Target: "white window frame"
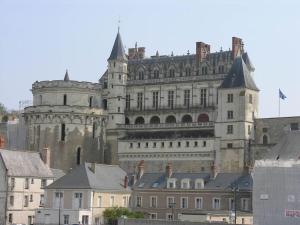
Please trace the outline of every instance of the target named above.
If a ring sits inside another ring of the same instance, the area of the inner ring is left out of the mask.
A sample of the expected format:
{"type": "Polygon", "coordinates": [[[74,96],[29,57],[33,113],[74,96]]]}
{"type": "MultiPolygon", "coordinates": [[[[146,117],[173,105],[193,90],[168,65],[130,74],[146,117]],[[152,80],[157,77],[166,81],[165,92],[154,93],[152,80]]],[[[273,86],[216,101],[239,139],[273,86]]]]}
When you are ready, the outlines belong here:
{"type": "Polygon", "coordinates": [[[136,202],[135,206],[138,208],[141,208],[142,206],[142,196],[136,196],[136,202]],[[139,204],[138,205],[138,203],[139,203],[139,204]]]}
{"type": "Polygon", "coordinates": [[[172,208],[171,205],[171,204],[175,203],[175,197],[173,196],[167,196],[166,201],[167,208],[172,208]],[[172,199],[172,202],[169,202],[169,199],[172,199]]]}
{"type": "Polygon", "coordinates": [[[150,207],[153,208],[157,208],[157,196],[150,196],[150,207]],[[152,201],[153,199],[155,199],[154,203],[155,202],[154,206],[152,201]]]}
{"type": "Polygon", "coordinates": [[[203,207],[203,197],[195,197],[195,209],[202,209],[203,207]],[[197,200],[199,200],[200,198],[200,207],[197,207],[197,200]]]}
{"type": "Polygon", "coordinates": [[[180,200],[180,208],[183,209],[188,209],[188,197],[181,197],[180,200]],[[186,199],[186,205],[184,208],[183,206],[182,202],[183,204],[183,199],[186,199]]]}
{"type": "Polygon", "coordinates": [[[110,195],[109,200],[109,205],[110,207],[114,207],[115,205],[115,195],[110,195]]]}
{"type": "Polygon", "coordinates": [[[176,188],[176,179],[174,178],[168,178],[167,183],[167,188],[174,189],[176,188]],[[172,188],[171,185],[170,184],[172,184],[172,188]]]}
{"type": "Polygon", "coordinates": [[[104,196],[100,195],[98,197],[98,207],[102,208],[103,206],[103,197],[104,196]]]}
{"type": "Polygon", "coordinates": [[[166,220],[170,221],[174,220],[174,215],[171,213],[166,213],[166,220]]]}
{"type": "Polygon", "coordinates": [[[157,213],[149,213],[149,219],[152,220],[156,220],[157,218],[157,213]],[[152,217],[153,215],[154,217],[155,218],[152,217]]]}
{"type": "Polygon", "coordinates": [[[221,198],[215,197],[212,199],[212,208],[215,210],[219,210],[221,207],[221,198]],[[215,202],[215,200],[219,200],[219,207],[216,207],[215,202]]]}
{"type": "Polygon", "coordinates": [[[186,178],[184,179],[182,179],[181,182],[181,188],[184,189],[190,189],[190,179],[186,178]]]}
{"type": "Polygon", "coordinates": [[[250,207],[250,199],[248,198],[241,198],[241,210],[245,211],[249,211],[250,207]]]}
{"type": "Polygon", "coordinates": [[[83,192],[73,192],[73,209],[81,209],[83,208],[84,198],[83,192]],[[78,201],[78,206],[75,204],[77,204],[76,201],[78,201]],[[80,197],[75,197],[78,195],[80,197]]]}

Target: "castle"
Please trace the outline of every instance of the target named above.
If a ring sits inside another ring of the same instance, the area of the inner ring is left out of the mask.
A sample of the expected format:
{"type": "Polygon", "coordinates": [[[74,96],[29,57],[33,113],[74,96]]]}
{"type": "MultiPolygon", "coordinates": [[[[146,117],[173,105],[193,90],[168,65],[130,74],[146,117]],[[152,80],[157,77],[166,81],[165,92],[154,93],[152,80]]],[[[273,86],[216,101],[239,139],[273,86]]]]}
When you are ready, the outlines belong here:
{"type": "Polygon", "coordinates": [[[119,31],[108,60],[108,67],[98,83],[72,81],[67,71],[63,80],[45,81],[35,82],[32,86],[33,106],[25,108],[23,116],[28,129],[27,134],[27,149],[38,151],[45,147],[49,147],[52,153],[51,166],[66,171],[86,161],[119,165],[128,172],[134,171],[137,164],[143,159],[148,171],[162,171],[168,162],[172,162],[174,169],[188,172],[218,170],[234,172],[243,170],[253,165],[254,159],[261,157],[272,145],[276,144],[285,130],[298,129],[300,117],[258,119],[259,90],[254,81],[252,74],[254,68],[240,38],[233,37],[231,50],[212,53],[209,44],[196,42],[196,53],[178,56],[172,55],[156,55],[146,58],[144,47],[129,48],[126,55],[119,31]]]}

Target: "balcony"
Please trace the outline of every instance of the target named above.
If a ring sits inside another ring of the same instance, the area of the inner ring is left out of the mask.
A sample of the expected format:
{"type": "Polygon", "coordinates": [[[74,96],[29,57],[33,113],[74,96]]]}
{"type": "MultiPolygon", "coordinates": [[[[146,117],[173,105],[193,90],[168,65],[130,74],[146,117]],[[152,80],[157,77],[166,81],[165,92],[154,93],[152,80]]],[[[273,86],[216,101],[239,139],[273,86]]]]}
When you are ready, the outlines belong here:
{"type": "Polygon", "coordinates": [[[147,129],[167,129],[186,128],[190,128],[213,129],[214,127],[214,122],[194,122],[190,123],[169,123],[151,124],[119,124],[118,127],[120,129],[132,130],[147,129]]]}
{"type": "Polygon", "coordinates": [[[148,106],[142,108],[133,107],[129,109],[126,109],[125,112],[127,114],[136,114],[147,113],[151,114],[157,112],[175,112],[173,111],[182,112],[190,112],[209,111],[214,111],[216,108],[215,104],[210,105],[206,105],[194,104],[190,106],[178,105],[174,105],[174,107],[162,106],[161,106],[157,108],[148,106]]]}
{"type": "Polygon", "coordinates": [[[191,82],[199,81],[212,80],[221,80],[225,78],[227,74],[214,74],[212,75],[204,75],[194,76],[176,77],[169,77],[157,79],[153,79],[137,80],[128,80],[127,82],[127,86],[142,85],[148,84],[150,85],[155,84],[168,83],[172,83],[191,82]]]}

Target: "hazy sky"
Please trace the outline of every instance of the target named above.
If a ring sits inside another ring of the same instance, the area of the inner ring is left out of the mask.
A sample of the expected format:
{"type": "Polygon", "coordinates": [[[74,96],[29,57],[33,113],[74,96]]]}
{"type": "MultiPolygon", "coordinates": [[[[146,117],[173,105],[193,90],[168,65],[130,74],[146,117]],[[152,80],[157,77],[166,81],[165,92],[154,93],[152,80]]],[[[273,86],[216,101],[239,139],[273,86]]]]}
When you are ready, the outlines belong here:
{"type": "Polygon", "coordinates": [[[225,50],[231,47],[231,36],[237,36],[243,38],[247,52],[256,68],[254,75],[257,85],[260,89],[260,117],[273,117],[278,115],[278,88],[282,89],[287,99],[281,102],[281,116],[300,115],[300,70],[297,69],[300,64],[300,1],[247,0],[157,0],[141,1],[109,0],[111,1],[92,0],[0,0],[0,102],[4,103],[9,109],[18,108],[18,101],[31,99],[30,87],[34,81],[62,79],[67,67],[71,79],[75,80],[96,82],[106,69],[107,59],[109,55],[116,35],[119,16],[121,20],[121,33],[124,45],[128,48],[134,46],[135,42],[140,46],[146,46],[146,56],[154,55],[157,49],[162,54],[169,54],[173,51],[175,55],[185,54],[189,51],[195,54],[195,41],[201,41],[211,44],[212,51],[219,51],[221,47],[225,50]]]}

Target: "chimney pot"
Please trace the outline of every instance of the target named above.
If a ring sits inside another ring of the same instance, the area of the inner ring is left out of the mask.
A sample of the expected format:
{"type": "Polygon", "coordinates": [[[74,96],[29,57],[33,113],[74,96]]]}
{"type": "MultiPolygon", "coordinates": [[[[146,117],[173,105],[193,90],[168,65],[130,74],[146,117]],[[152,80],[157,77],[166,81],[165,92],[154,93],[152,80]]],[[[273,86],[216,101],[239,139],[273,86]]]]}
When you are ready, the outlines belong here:
{"type": "Polygon", "coordinates": [[[48,147],[44,147],[41,152],[41,158],[46,165],[50,168],[51,153],[49,148],[48,147]]]}
{"type": "Polygon", "coordinates": [[[141,179],[142,175],[143,177],[144,171],[144,160],[141,160],[139,164],[138,165],[138,171],[137,178],[140,179],[141,179]]]}
{"type": "Polygon", "coordinates": [[[168,163],[166,167],[166,177],[169,178],[172,176],[173,171],[172,164],[170,163],[168,163]]]}

